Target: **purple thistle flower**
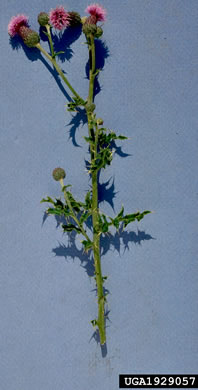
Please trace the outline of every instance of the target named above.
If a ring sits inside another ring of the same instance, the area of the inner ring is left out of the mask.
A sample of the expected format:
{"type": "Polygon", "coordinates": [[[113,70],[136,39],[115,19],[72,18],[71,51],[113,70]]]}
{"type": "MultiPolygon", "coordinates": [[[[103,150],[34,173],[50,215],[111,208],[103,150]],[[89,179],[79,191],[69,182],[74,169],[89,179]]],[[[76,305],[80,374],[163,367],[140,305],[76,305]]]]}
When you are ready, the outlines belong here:
{"type": "Polygon", "coordinates": [[[8,32],[11,37],[13,37],[18,34],[19,30],[21,26],[25,26],[28,27],[28,17],[23,14],[19,14],[21,15],[13,16],[11,19],[8,25],[8,32]]]}
{"type": "Polygon", "coordinates": [[[67,11],[65,10],[63,6],[57,6],[56,8],[51,10],[49,14],[50,22],[52,26],[56,29],[61,30],[68,26],[69,24],[68,16],[69,16],[67,11]]]}
{"type": "Polygon", "coordinates": [[[90,5],[86,8],[85,12],[89,13],[91,15],[96,17],[97,22],[100,21],[105,21],[106,19],[106,11],[103,7],[98,4],[95,3],[90,5]]]}

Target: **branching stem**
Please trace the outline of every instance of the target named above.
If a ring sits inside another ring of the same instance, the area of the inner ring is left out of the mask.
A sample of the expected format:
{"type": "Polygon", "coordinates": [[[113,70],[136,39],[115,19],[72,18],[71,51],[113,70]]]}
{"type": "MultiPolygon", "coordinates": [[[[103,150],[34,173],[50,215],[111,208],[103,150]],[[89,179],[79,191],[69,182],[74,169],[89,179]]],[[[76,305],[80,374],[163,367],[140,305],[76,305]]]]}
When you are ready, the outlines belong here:
{"type": "MultiPolygon", "coordinates": [[[[96,323],[97,324],[100,336],[100,342],[102,346],[106,341],[105,324],[105,297],[103,289],[103,280],[101,267],[100,250],[100,244],[99,219],[98,196],[98,169],[91,173],[92,185],[92,213],[93,235],[93,251],[95,270],[98,300],[98,315],[96,323]]],[[[51,51],[51,55],[47,53],[43,47],[38,43],[36,46],[41,52],[52,64],[62,79],[73,94],[77,98],[84,101],[71,85],[56,61],[51,35],[50,26],[46,27],[51,51]]],[[[89,78],[89,83],[88,104],[93,104],[94,96],[94,83],[96,75],[95,62],[95,45],[94,36],[90,33],[89,40],[89,59],[90,63],[89,78]]],[[[94,144],[90,147],[91,157],[91,164],[96,157],[98,147],[98,138],[99,130],[96,124],[94,129],[93,123],[94,113],[92,112],[87,112],[88,126],[89,136],[94,136],[94,144]]],[[[72,206],[66,190],[64,190],[64,196],[71,213],[71,215],[87,241],[91,241],[86,232],[80,223],[72,206]]],[[[60,182],[62,188],[65,186],[62,178],[60,182]]]]}
{"type": "MultiPolygon", "coordinates": [[[[52,64],[60,76],[67,86],[71,91],[75,97],[81,100],[83,100],[80,96],[71,85],[61,69],[57,63],[55,58],[47,53],[45,49],[38,43],[36,46],[43,54],[52,64]]],[[[50,45],[51,47],[52,42],[52,40],[50,45]]],[[[52,53],[54,53],[53,51],[52,53]]],[[[50,40],[49,41],[50,43],[50,40]]],[[[53,45],[52,46],[53,48],[53,45]]]]}

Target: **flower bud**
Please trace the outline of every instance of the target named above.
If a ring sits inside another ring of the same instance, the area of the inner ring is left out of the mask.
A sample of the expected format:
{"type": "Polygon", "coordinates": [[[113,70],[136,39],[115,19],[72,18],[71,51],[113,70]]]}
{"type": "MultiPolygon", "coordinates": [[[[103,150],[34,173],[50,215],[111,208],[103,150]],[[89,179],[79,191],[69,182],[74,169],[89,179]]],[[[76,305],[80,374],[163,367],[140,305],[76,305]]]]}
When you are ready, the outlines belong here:
{"type": "Polygon", "coordinates": [[[74,11],[70,11],[72,12],[68,12],[68,16],[69,26],[74,27],[78,26],[78,25],[82,24],[81,19],[81,17],[79,13],[74,11]]]}
{"type": "Polygon", "coordinates": [[[98,26],[97,25],[97,29],[95,35],[94,33],[95,38],[100,38],[102,36],[103,32],[102,28],[98,26]]]}
{"type": "Polygon", "coordinates": [[[97,27],[96,24],[97,20],[95,16],[93,15],[92,15],[88,17],[83,24],[83,30],[82,28],[83,33],[87,36],[91,34],[94,35],[95,35],[96,31],[97,31],[97,27]]]}
{"type": "Polygon", "coordinates": [[[83,25],[83,26],[82,30],[85,35],[89,35],[91,34],[95,35],[95,34],[97,30],[97,26],[94,24],[90,24],[88,23],[87,25],[86,21],[83,25]]]}
{"type": "Polygon", "coordinates": [[[24,42],[26,46],[31,47],[29,48],[34,47],[40,42],[40,38],[38,33],[37,32],[32,30],[28,27],[23,25],[23,26],[20,27],[18,33],[24,42]]]}
{"type": "Polygon", "coordinates": [[[85,108],[87,112],[88,113],[92,113],[95,109],[96,105],[93,103],[87,103],[85,106],[85,108]]]}
{"type": "Polygon", "coordinates": [[[103,125],[103,119],[102,118],[98,118],[97,121],[98,126],[99,125],[103,125]]]}
{"type": "Polygon", "coordinates": [[[40,12],[38,16],[38,22],[40,25],[41,26],[46,26],[49,22],[49,16],[48,14],[44,12],[40,12]]]}
{"type": "Polygon", "coordinates": [[[52,175],[55,181],[58,181],[65,178],[66,176],[66,174],[63,168],[58,168],[60,167],[56,168],[55,168],[52,173],[52,175]]]}

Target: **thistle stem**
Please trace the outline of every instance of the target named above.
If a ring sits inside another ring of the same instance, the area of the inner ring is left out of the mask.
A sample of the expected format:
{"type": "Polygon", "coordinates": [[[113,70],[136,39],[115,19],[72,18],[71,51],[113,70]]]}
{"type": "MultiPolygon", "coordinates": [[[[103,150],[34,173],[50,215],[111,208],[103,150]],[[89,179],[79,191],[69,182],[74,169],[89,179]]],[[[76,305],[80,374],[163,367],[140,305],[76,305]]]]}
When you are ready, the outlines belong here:
{"type": "MultiPolygon", "coordinates": [[[[93,250],[96,280],[98,300],[98,313],[97,324],[99,332],[101,345],[105,344],[106,340],[105,327],[105,319],[104,315],[105,303],[105,298],[103,290],[103,280],[101,267],[100,250],[100,234],[98,231],[99,218],[98,197],[98,170],[91,173],[92,183],[92,213],[93,235],[93,250]]],[[[96,74],[95,71],[95,44],[93,35],[90,35],[89,54],[90,60],[89,83],[89,88],[88,103],[93,103],[94,95],[94,83],[96,74]]],[[[94,144],[91,148],[91,162],[95,157],[97,152],[98,144],[98,130],[96,127],[96,131],[94,135],[95,140],[94,144]]],[[[93,114],[87,113],[89,134],[94,131],[91,121],[93,114]]]]}
{"type": "Polygon", "coordinates": [[[50,25],[47,24],[45,27],[46,27],[48,39],[49,41],[50,47],[52,58],[55,58],[55,54],[53,45],[51,33],[51,29],[50,25]]]}
{"type": "MultiPolygon", "coordinates": [[[[75,97],[83,101],[83,100],[80,96],[75,90],[69,82],[66,76],[65,76],[63,72],[57,63],[55,58],[47,53],[45,49],[39,43],[34,47],[37,47],[43,54],[52,64],[60,76],[67,86],[71,91],[75,97]]],[[[51,47],[52,42],[52,40],[50,45],[51,47]]],[[[55,52],[52,52],[53,56],[54,55],[53,53],[55,52]]],[[[50,43],[50,40],[49,41],[50,43]]]]}

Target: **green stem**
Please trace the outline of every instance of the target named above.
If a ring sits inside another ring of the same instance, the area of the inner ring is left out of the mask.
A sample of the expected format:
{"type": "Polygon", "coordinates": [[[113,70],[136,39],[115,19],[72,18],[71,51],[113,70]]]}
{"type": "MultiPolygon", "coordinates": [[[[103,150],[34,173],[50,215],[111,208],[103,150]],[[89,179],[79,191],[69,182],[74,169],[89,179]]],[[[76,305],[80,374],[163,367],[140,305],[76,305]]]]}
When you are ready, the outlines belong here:
{"type": "MultiPolygon", "coordinates": [[[[91,173],[92,179],[92,213],[93,235],[93,249],[96,281],[98,300],[98,313],[97,324],[99,331],[100,337],[100,341],[101,345],[105,344],[106,340],[105,327],[105,319],[104,315],[105,305],[105,298],[103,290],[103,282],[101,266],[100,251],[100,234],[98,231],[99,211],[98,204],[98,172],[97,170],[91,173]]],[[[89,85],[89,89],[88,102],[93,104],[94,94],[94,83],[96,74],[95,71],[95,46],[94,37],[90,34],[90,41],[89,50],[90,62],[89,85]]],[[[95,158],[97,152],[98,144],[98,130],[96,126],[96,131],[94,135],[95,140],[94,144],[91,148],[91,161],[95,158]]],[[[89,134],[93,131],[93,124],[92,126],[91,121],[93,114],[88,113],[87,116],[88,120],[88,124],[89,134]]]]}
{"type": "Polygon", "coordinates": [[[89,91],[88,102],[91,103],[93,102],[94,87],[95,75],[95,44],[93,35],[90,35],[89,55],[90,61],[89,81],[89,91]]]}
{"type": "Polygon", "coordinates": [[[61,77],[62,79],[71,91],[75,97],[83,101],[83,100],[80,96],[71,85],[61,69],[54,58],[46,52],[44,48],[39,43],[35,45],[45,56],[52,64],[58,73],[61,77]]]}
{"type": "Polygon", "coordinates": [[[45,27],[46,27],[47,32],[50,46],[52,58],[55,58],[55,54],[52,40],[51,33],[51,29],[50,25],[47,24],[45,27]]]}
{"type": "MultiPolygon", "coordinates": [[[[82,226],[83,225],[80,225],[79,221],[74,211],[69,198],[66,190],[64,188],[64,194],[65,200],[68,206],[72,217],[76,223],[77,225],[80,229],[85,238],[89,241],[91,241],[86,232],[82,226]]],[[[60,183],[63,190],[64,184],[63,179],[60,179],[60,183]]]]}

